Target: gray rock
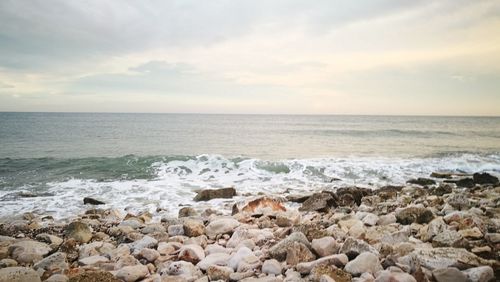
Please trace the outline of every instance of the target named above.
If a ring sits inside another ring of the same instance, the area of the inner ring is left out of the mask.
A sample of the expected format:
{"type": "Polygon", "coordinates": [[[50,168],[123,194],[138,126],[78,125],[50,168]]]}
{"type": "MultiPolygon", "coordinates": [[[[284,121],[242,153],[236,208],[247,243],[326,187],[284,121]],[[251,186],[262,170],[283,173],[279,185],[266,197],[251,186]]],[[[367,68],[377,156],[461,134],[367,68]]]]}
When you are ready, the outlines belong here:
{"type": "Polygon", "coordinates": [[[285,238],[269,249],[269,255],[273,258],[278,259],[276,260],[282,261],[286,259],[287,252],[288,248],[292,245],[293,242],[299,242],[303,244],[307,247],[310,248],[310,244],[306,237],[303,233],[299,232],[294,232],[285,238]]]}
{"type": "Polygon", "coordinates": [[[212,189],[203,190],[199,192],[198,193],[193,200],[196,201],[208,201],[212,199],[219,198],[231,198],[235,196],[236,195],[236,191],[235,189],[231,187],[232,188],[212,189]]]}
{"type": "Polygon", "coordinates": [[[433,248],[434,247],[454,247],[456,248],[465,247],[467,242],[459,232],[452,230],[445,230],[435,235],[432,241],[433,248]]]}
{"type": "Polygon", "coordinates": [[[421,229],[420,233],[420,237],[422,241],[428,241],[432,240],[432,238],[447,229],[447,226],[442,217],[438,217],[434,219],[429,223],[429,224],[421,229]]]}
{"type": "Polygon", "coordinates": [[[313,239],[311,245],[312,248],[315,252],[317,254],[321,257],[323,257],[335,254],[340,248],[340,246],[339,246],[334,238],[330,236],[326,236],[318,239],[313,239]]]}
{"type": "Polygon", "coordinates": [[[262,272],[267,274],[280,275],[282,271],[282,266],[277,260],[273,259],[264,261],[262,267],[262,272]]]}
{"type": "Polygon", "coordinates": [[[229,233],[233,233],[234,229],[240,225],[240,223],[236,220],[232,218],[219,218],[209,223],[206,228],[206,235],[210,238],[215,238],[217,235],[229,233]]]}
{"type": "Polygon", "coordinates": [[[76,221],[71,223],[66,227],[65,232],[65,236],[68,238],[72,238],[81,243],[86,243],[90,241],[92,237],[92,231],[90,227],[86,224],[85,223],[76,221]]]}
{"type": "Polygon", "coordinates": [[[246,247],[243,247],[239,249],[238,250],[236,253],[232,255],[227,265],[235,270],[237,270],[238,266],[245,257],[253,254],[252,250],[246,247]]]}
{"type": "Polygon", "coordinates": [[[290,246],[289,246],[287,250],[286,261],[287,265],[294,266],[302,262],[307,262],[312,261],[316,259],[316,256],[311,252],[307,246],[302,243],[298,242],[292,242],[290,246]]]}
{"type": "Polygon", "coordinates": [[[46,280],[43,282],[66,282],[70,279],[65,275],[61,274],[55,274],[51,276],[46,280]]]}
{"type": "Polygon", "coordinates": [[[489,266],[481,266],[479,267],[471,268],[464,271],[463,272],[467,277],[469,282],[487,282],[491,281],[495,278],[493,269],[489,266]]]}
{"type": "Polygon", "coordinates": [[[443,268],[454,267],[461,269],[465,269],[476,266],[492,265],[496,262],[483,259],[461,248],[457,248],[443,247],[444,248],[421,249],[416,249],[408,255],[409,260],[414,266],[419,265],[431,270],[443,268]]]}
{"type": "Polygon", "coordinates": [[[157,246],[158,242],[157,240],[151,237],[146,235],[141,239],[129,244],[129,248],[131,249],[133,253],[138,253],[144,248],[154,248],[157,246]]]}
{"type": "Polygon", "coordinates": [[[342,253],[346,254],[350,257],[354,257],[364,252],[370,252],[376,255],[379,255],[379,253],[375,248],[364,241],[362,240],[355,239],[351,237],[348,237],[344,242],[339,252],[342,253]]]}
{"type": "Polygon", "coordinates": [[[10,245],[9,250],[10,256],[18,262],[21,263],[31,264],[40,260],[45,256],[52,250],[47,244],[35,241],[27,240],[23,241],[19,241],[14,243],[10,245]]]}
{"type": "Polygon", "coordinates": [[[36,263],[33,267],[36,270],[42,269],[46,271],[48,270],[54,273],[58,273],[61,272],[61,273],[65,270],[69,268],[66,257],[66,253],[61,252],[57,252],[47,257],[36,263]]]}
{"type": "Polygon", "coordinates": [[[432,271],[433,276],[436,281],[439,282],[467,282],[467,276],[459,270],[457,268],[449,267],[451,268],[446,268],[436,269],[432,271]]]}
{"type": "Polygon", "coordinates": [[[49,244],[50,247],[54,250],[55,250],[63,243],[63,239],[53,235],[45,233],[41,233],[43,234],[39,234],[36,236],[36,240],[49,244]]]}
{"type": "Polygon", "coordinates": [[[145,259],[149,262],[154,262],[160,255],[160,253],[154,249],[144,248],[139,252],[139,256],[145,259]]]}
{"type": "Polygon", "coordinates": [[[350,273],[355,276],[359,276],[363,273],[369,273],[373,274],[383,269],[379,261],[378,256],[370,252],[365,252],[360,254],[353,260],[347,263],[344,270],[350,273]]]}
{"type": "Polygon", "coordinates": [[[1,269],[0,270],[0,282],[40,282],[41,280],[37,272],[32,269],[23,267],[9,267],[1,269]]]}
{"type": "Polygon", "coordinates": [[[117,271],[116,276],[118,278],[125,281],[126,282],[134,282],[147,276],[149,273],[148,267],[144,265],[140,264],[138,265],[130,266],[126,266],[117,271]]]}
{"type": "Polygon", "coordinates": [[[181,224],[177,224],[179,225],[169,225],[167,229],[170,236],[175,236],[184,235],[184,226],[181,224]]]}
{"type": "Polygon", "coordinates": [[[398,222],[395,215],[391,213],[392,214],[383,215],[379,216],[379,220],[377,221],[377,225],[387,225],[398,222]]]}

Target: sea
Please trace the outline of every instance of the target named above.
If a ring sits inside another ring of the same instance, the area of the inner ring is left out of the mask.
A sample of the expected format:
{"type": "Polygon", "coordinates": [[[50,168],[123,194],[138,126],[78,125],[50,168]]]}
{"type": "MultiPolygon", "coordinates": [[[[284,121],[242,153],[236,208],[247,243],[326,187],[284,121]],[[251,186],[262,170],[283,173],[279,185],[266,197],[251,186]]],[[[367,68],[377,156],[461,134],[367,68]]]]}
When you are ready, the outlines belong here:
{"type": "Polygon", "coordinates": [[[67,218],[85,210],[82,199],[90,196],[106,203],[103,207],[134,213],[145,211],[175,215],[181,207],[191,205],[200,208],[227,209],[228,202],[262,194],[281,196],[289,194],[304,194],[353,185],[375,189],[385,185],[402,185],[411,178],[428,177],[433,172],[440,171],[464,173],[485,172],[500,176],[500,117],[384,116],[310,115],[252,115],[85,113],[25,113],[3,112],[0,116],[0,219],[28,212],[50,215],[55,218],[67,218]],[[219,199],[197,204],[192,199],[200,189],[234,187],[239,195],[233,200],[219,199]]]}

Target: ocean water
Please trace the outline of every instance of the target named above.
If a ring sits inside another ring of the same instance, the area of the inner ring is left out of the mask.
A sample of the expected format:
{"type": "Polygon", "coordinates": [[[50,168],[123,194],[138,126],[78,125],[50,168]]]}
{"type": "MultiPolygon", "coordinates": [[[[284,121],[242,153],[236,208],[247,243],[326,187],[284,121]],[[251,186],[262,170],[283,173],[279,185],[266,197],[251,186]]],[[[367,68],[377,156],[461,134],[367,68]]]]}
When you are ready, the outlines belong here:
{"type": "MultiPolygon", "coordinates": [[[[435,171],[449,171],[467,173],[482,171],[500,175],[500,117],[425,117],[403,116],[339,116],[148,114],[43,113],[0,113],[0,218],[30,211],[49,214],[57,218],[69,216],[85,209],[81,198],[89,196],[105,201],[107,207],[133,212],[144,210],[153,212],[160,208],[166,213],[176,214],[181,205],[194,205],[192,199],[198,189],[234,186],[240,195],[255,195],[261,192],[278,195],[308,193],[313,191],[354,185],[376,189],[384,185],[399,185],[414,177],[425,177],[435,171]]],[[[227,200],[214,200],[207,203],[195,204],[200,208],[226,208],[227,200]]]]}

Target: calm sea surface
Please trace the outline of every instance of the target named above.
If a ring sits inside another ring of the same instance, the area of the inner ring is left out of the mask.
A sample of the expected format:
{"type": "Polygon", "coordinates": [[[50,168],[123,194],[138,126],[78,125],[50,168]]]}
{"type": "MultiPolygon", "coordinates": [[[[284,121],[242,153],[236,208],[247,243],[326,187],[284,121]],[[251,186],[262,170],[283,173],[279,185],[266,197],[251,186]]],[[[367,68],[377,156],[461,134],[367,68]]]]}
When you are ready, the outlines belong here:
{"type": "MultiPolygon", "coordinates": [[[[63,216],[69,213],[68,208],[83,209],[81,201],[82,196],[94,196],[103,200],[111,207],[127,209],[155,209],[159,207],[175,212],[180,204],[189,204],[196,189],[214,187],[233,186],[242,193],[295,191],[299,193],[348,185],[359,185],[376,188],[381,185],[403,183],[410,177],[428,176],[432,171],[442,170],[464,172],[486,171],[496,174],[500,174],[500,117],[442,117],[249,115],[155,114],[27,113],[0,113],[0,217],[31,210],[63,216]],[[332,182],[333,177],[342,179],[332,182]]],[[[216,201],[212,205],[223,204],[216,201]]]]}

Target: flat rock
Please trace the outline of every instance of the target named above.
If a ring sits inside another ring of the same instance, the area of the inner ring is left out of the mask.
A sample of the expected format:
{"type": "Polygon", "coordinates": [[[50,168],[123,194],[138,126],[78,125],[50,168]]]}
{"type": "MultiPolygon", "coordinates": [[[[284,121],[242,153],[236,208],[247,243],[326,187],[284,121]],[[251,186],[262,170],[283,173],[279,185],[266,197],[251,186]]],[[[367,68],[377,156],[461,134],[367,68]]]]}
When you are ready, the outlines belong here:
{"type": "Polygon", "coordinates": [[[37,272],[32,269],[24,267],[9,267],[1,269],[0,270],[0,282],[40,282],[41,280],[37,272]]]}
{"type": "Polygon", "coordinates": [[[436,181],[432,179],[426,178],[415,178],[417,179],[412,179],[407,181],[407,183],[412,184],[420,185],[421,186],[425,186],[432,185],[436,184],[436,181]]]}
{"type": "Polygon", "coordinates": [[[432,271],[433,276],[436,281],[439,282],[466,282],[467,280],[467,276],[458,269],[457,268],[449,267],[451,268],[446,268],[436,269],[432,271]]]}
{"type": "Polygon", "coordinates": [[[206,227],[206,234],[209,238],[213,238],[220,234],[233,233],[234,229],[240,225],[238,221],[233,218],[220,218],[210,222],[206,227]]]}
{"type": "Polygon", "coordinates": [[[92,265],[96,264],[109,262],[109,259],[106,257],[98,255],[96,255],[94,256],[86,257],[81,259],[78,261],[80,265],[84,266],[87,265],[92,265]]]}
{"type": "Polygon", "coordinates": [[[385,271],[381,271],[377,274],[375,282],[417,282],[417,280],[411,275],[407,273],[403,272],[392,272],[388,270],[383,270],[385,271]]]}
{"type": "Polygon", "coordinates": [[[83,200],[83,202],[86,206],[86,204],[95,205],[102,205],[106,204],[102,201],[89,197],[85,197],[83,200]]]}
{"type": "Polygon", "coordinates": [[[299,211],[312,211],[325,212],[332,207],[335,207],[336,201],[332,193],[321,192],[323,193],[316,193],[312,195],[306,200],[302,203],[302,205],[299,209],[299,211]]]}
{"type": "Polygon", "coordinates": [[[219,198],[231,198],[235,196],[236,195],[236,191],[234,188],[230,187],[231,188],[213,189],[209,189],[203,190],[199,192],[198,193],[193,200],[196,201],[208,201],[212,199],[219,198]]]}
{"type": "Polygon", "coordinates": [[[147,266],[140,264],[138,265],[130,266],[126,266],[117,271],[116,276],[117,278],[122,280],[126,282],[134,282],[147,276],[149,273],[147,266]]]}
{"type": "Polygon", "coordinates": [[[409,254],[409,257],[414,265],[419,265],[431,270],[443,268],[454,267],[461,269],[487,265],[493,265],[495,261],[489,261],[481,258],[472,253],[471,253],[466,250],[461,248],[443,247],[444,248],[421,249],[416,249],[409,254]]]}
{"type": "Polygon", "coordinates": [[[309,262],[305,262],[297,264],[296,267],[297,271],[301,273],[301,274],[305,274],[310,273],[313,268],[318,266],[321,265],[334,265],[337,267],[344,267],[348,262],[349,261],[347,255],[343,254],[336,254],[338,255],[334,255],[321,258],[314,261],[309,262]]]}
{"type": "Polygon", "coordinates": [[[230,258],[231,257],[229,254],[225,253],[214,253],[207,256],[198,263],[197,266],[201,269],[205,271],[206,271],[208,267],[212,265],[227,266],[230,258]]]}
{"type": "Polygon", "coordinates": [[[452,230],[444,230],[436,235],[432,240],[432,243],[433,247],[454,247],[456,248],[465,247],[467,243],[466,241],[460,233],[456,231],[452,230]]]}
{"type": "Polygon", "coordinates": [[[52,250],[47,244],[35,241],[29,240],[19,241],[14,243],[9,246],[9,252],[11,257],[20,263],[24,263],[31,264],[40,260],[45,256],[52,250]]]}

